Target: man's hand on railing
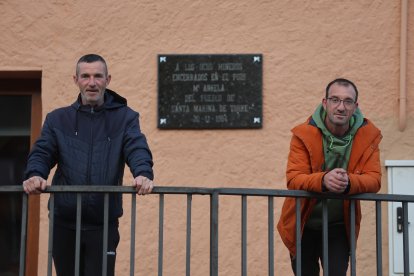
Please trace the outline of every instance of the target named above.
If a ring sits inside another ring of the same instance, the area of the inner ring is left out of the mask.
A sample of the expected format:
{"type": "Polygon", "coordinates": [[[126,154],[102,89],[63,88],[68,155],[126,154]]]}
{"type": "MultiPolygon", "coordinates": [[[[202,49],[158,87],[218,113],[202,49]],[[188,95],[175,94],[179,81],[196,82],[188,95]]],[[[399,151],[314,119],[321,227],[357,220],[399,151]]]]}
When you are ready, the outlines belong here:
{"type": "Polygon", "coordinates": [[[23,187],[24,191],[28,194],[39,194],[44,190],[46,189],[47,181],[41,177],[39,176],[33,176],[28,179],[24,181],[23,182],[23,187]]]}
{"type": "Polygon", "coordinates": [[[324,175],[323,180],[323,184],[328,191],[335,193],[343,193],[346,189],[348,186],[349,182],[349,178],[347,173],[345,169],[339,168],[337,168],[330,171],[324,175]]]}
{"type": "Polygon", "coordinates": [[[133,184],[136,189],[136,190],[139,195],[143,195],[151,193],[154,186],[153,181],[143,176],[139,176],[134,179],[134,183],[133,184]]]}

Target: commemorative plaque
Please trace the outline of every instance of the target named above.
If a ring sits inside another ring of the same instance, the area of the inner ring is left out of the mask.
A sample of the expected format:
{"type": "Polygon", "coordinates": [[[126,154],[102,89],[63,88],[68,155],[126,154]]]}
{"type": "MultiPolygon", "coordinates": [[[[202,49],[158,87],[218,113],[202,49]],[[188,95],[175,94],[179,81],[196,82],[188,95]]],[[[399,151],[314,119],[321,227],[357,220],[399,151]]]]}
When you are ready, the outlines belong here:
{"type": "Polygon", "coordinates": [[[248,128],[262,128],[262,54],[241,54],[239,55],[158,55],[158,128],[163,129],[225,129],[248,128]]]}

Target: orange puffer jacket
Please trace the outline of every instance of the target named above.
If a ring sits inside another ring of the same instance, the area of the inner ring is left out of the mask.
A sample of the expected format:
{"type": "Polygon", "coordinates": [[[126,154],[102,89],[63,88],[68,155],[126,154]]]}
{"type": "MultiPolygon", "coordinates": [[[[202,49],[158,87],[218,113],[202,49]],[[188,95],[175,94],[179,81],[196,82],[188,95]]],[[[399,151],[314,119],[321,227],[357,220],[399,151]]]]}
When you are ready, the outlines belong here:
{"type": "MultiPolygon", "coordinates": [[[[322,169],[324,161],[322,134],[310,117],[306,122],[292,129],[293,135],[291,141],[286,174],[287,180],[287,188],[290,190],[302,190],[322,193],[322,179],[325,173],[322,169]]],[[[380,130],[371,123],[368,119],[364,119],[362,126],[357,131],[353,140],[352,148],[350,158],[348,165],[348,173],[350,181],[350,188],[348,194],[367,193],[371,193],[378,192],[381,187],[381,168],[380,161],[379,144],[382,138],[380,130]]],[[[295,198],[286,198],[282,210],[281,216],[277,226],[280,235],[282,240],[289,250],[292,256],[296,256],[295,221],[295,198]]],[[[301,203],[301,232],[316,203],[316,199],[303,199],[301,203]]],[[[350,201],[344,200],[344,218],[347,231],[349,234],[349,209],[350,201]]],[[[358,235],[360,226],[361,214],[360,203],[356,201],[356,238],[358,235]]]]}

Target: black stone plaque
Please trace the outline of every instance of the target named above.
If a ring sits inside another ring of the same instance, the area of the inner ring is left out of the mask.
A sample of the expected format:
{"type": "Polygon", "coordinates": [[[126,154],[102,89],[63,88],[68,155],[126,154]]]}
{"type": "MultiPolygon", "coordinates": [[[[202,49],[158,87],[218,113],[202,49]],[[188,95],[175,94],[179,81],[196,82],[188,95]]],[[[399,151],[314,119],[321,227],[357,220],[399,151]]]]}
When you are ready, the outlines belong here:
{"type": "Polygon", "coordinates": [[[262,54],[241,54],[239,55],[158,55],[158,127],[162,129],[212,129],[245,128],[262,128],[262,54]]]}

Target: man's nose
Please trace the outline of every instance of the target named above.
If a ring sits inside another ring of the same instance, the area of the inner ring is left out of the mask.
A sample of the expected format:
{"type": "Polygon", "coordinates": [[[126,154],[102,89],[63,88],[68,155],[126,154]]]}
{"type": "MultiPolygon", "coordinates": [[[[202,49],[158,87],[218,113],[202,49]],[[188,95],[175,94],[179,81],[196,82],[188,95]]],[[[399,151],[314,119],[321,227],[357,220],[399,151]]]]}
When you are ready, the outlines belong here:
{"type": "Polygon", "coordinates": [[[88,85],[91,86],[95,86],[96,84],[95,79],[92,77],[90,78],[89,79],[88,85]]]}
{"type": "Polygon", "coordinates": [[[341,110],[345,110],[346,109],[345,106],[345,102],[342,100],[340,100],[339,105],[338,104],[337,109],[341,110]]]}

